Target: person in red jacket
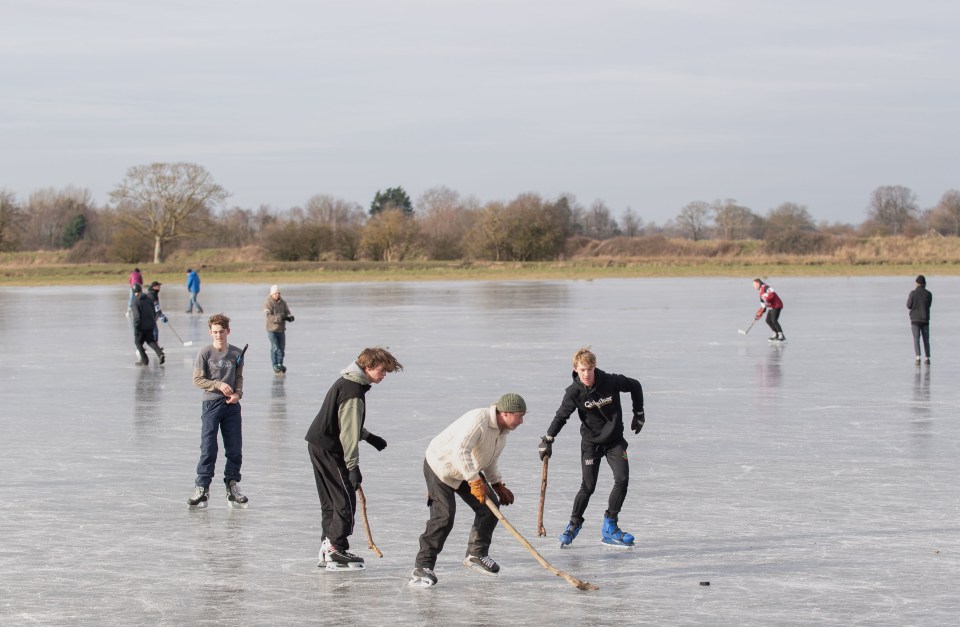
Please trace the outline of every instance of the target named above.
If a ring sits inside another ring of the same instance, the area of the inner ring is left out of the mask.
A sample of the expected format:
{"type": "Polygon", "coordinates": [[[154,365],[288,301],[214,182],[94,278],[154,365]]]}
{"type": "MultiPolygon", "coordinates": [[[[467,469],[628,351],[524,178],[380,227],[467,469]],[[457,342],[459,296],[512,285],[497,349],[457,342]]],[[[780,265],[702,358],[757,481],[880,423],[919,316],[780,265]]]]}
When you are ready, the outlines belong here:
{"type": "Polygon", "coordinates": [[[755,314],[755,319],[759,320],[766,310],[766,323],[773,330],[773,334],[768,340],[776,342],[784,342],[786,339],[779,321],[780,314],[783,308],[783,303],[772,287],[765,283],[761,279],[757,278],[753,282],[753,286],[757,290],[761,302],[761,306],[755,314]]]}

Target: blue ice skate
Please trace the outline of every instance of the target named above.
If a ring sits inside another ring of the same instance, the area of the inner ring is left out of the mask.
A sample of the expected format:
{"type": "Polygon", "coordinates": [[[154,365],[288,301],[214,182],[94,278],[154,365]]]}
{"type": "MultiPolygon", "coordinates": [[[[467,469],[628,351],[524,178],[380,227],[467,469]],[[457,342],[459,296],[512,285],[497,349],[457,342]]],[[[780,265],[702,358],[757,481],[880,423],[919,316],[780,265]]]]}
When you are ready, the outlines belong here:
{"type": "Polygon", "coordinates": [[[578,524],[576,525],[572,522],[567,525],[565,530],[560,537],[561,548],[569,546],[579,533],[582,525],[578,524]]]}
{"type": "Polygon", "coordinates": [[[619,529],[617,519],[605,515],[602,531],[602,542],[607,545],[625,547],[634,547],[634,536],[619,529]]]}

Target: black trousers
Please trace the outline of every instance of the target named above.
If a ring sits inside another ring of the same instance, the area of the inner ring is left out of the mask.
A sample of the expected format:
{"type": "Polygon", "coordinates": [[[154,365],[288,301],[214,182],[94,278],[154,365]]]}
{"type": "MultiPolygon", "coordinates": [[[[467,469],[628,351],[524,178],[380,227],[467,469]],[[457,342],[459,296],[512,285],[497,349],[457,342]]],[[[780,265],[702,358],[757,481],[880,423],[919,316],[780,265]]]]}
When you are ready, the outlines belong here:
{"type": "Polygon", "coordinates": [[[581,440],[581,451],[582,484],[575,498],[570,522],[581,526],[590,499],[596,488],[599,472],[599,461],[605,458],[613,473],[614,484],[608,499],[608,508],[604,515],[617,518],[624,502],[627,493],[629,481],[629,467],[626,440],[622,438],[612,445],[600,445],[581,440]]]}
{"type": "Polygon", "coordinates": [[[911,326],[914,344],[915,354],[918,359],[921,354],[921,338],[922,340],[923,348],[928,359],[930,358],[929,325],[929,323],[912,323],[911,326]]]}
{"type": "Polygon", "coordinates": [[[144,343],[152,348],[158,357],[162,355],[163,351],[156,341],[157,334],[156,329],[150,330],[145,330],[137,328],[134,333],[135,337],[135,344],[140,360],[144,362],[149,361],[143,347],[144,343]]]}
{"type": "MultiPolygon", "coordinates": [[[[442,550],[446,540],[454,525],[456,506],[455,495],[459,496],[475,513],[474,522],[469,536],[466,555],[484,556],[488,555],[493,533],[498,520],[486,504],[482,504],[471,494],[469,483],[462,481],[456,490],[441,481],[424,459],[423,469],[428,497],[427,503],[430,510],[430,516],[425,529],[419,540],[420,548],[415,561],[415,567],[434,568],[439,554],[442,550]]],[[[499,506],[499,502],[493,490],[488,490],[485,496],[499,506]]]]}
{"type": "Polygon", "coordinates": [[[308,442],[308,450],[313,468],[318,493],[321,505],[321,525],[323,537],[327,538],[338,549],[345,550],[349,549],[349,536],[353,533],[355,521],[356,501],[356,493],[349,481],[349,472],[342,457],[318,447],[308,442]]]}
{"type": "Polygon", "coordinates": [[[779,323],[779,319],[782,309],[771,308],[767,310],[766,323],[775,333],[782,333],[782,329],[779,323]]]}

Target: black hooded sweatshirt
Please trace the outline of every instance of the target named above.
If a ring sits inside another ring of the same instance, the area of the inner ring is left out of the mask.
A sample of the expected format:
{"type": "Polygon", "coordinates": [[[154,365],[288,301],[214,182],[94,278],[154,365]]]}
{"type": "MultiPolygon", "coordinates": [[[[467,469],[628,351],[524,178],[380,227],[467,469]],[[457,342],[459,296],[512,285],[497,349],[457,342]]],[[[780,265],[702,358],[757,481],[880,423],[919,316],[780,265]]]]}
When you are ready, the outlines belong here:
{"type": "Polygon", "coordinates": [[[547,436],[556,437],[575,409],[581,421],[580,434],[585,441],[597,444],[613,444],[623,437],[624,423],[620,398],[620,393],[630,392],[634,414],[643,411],[644,404],[642,388],[639,381],[619,374],[608,373],[596,368],[594,385],[588,389],[581,381],[576,371],[572,373],[573,383],[566,388],[563,400],[547,432],[547,436]]]}

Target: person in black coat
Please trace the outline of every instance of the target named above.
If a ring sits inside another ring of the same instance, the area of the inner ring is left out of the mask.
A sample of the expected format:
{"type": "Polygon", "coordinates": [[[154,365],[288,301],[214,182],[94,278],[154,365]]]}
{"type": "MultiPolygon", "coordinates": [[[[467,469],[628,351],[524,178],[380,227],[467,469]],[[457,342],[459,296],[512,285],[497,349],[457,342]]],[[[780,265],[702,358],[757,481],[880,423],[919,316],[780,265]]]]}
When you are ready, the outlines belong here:
{"type": "Polygon", "coordinates": [[[142,293],[142,287],[136,283],[133,287],[135,297],[132,312],[132,318],[134,333],[135,343],[139,358],[135,365],[143,366],[147,365],[149,361],[143,347],[144,343],[151,347],[158,356],[160,364],[165,363],[165,355],[163,350],[157,342],[156,303],[149,296],[142,293]]]}
{"type": "Polygon", "coordinates": [[[930,353],[929,332],[930,310],[932,303],[932,294],[926,288],[926,280],[924,275],[918,275],[916,279],[916,288],[909,294],[906,305],[909,310],[915,353],[915,363],[920,366],[921,360],[921,350],[920,343],[922,338],[923,348],[926,356],[925,363],[930,365],[930,353]]]}

